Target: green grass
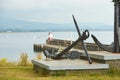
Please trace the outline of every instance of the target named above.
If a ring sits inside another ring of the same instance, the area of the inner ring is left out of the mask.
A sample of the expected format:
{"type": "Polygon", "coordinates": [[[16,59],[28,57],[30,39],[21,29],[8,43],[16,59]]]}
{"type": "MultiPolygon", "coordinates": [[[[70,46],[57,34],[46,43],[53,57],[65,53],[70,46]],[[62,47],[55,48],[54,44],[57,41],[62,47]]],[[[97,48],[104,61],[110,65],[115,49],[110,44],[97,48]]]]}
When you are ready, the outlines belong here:
{"type": "Polygon", "coordinates": [[[15,65],[17,66],[13,65],[14,66],[10,65],[12,66],[0,66],[0,80],[62,80],[60,79],[65,80],[120,80],[120,70],[112,69],[105,73],[95,73],[97,74],[93,73],[77,73],[72,75],[60,76],[50,76],[44,77],[38,73],[36,73],[33,69],[32,65],[30,66],[19,66],[15,65]]]}
{"type": "Polygon", "coordinates": [[[113,67],[109,70],[107,72],[101,73],[95,73],[89,72],[91,73],[86,72],[88,73],[84,72],[76,72],[73,74],[66,74],[65,76],[64,72],[65,74],[65,71],[60,71],[56,72],[56,75],[52,76],[47,76],[45,77],[39,73],[35,72],[33,69],[32,63],[31,65],[29,62],[29,64],[22,66],[16,63],[11,63],[6,60],[8,59],[2,58],[4,59],[0,59],[0,80],[120,80],[120,69],[117,69],[113,67]],[[59,73],[60,73],[64,75],[59,75],[59,73]]]}

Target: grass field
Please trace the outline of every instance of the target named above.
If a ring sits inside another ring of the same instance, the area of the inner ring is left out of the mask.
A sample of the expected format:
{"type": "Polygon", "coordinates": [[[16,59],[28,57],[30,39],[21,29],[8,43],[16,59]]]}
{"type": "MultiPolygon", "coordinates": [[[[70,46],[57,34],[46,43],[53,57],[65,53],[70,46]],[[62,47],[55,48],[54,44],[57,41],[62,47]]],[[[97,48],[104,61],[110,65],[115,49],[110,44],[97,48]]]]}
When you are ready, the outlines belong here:
{"type": "Polygon", "coordinates": [[[0,59],[0,80],[120,80],[120,69],[112,68],[109,70],[103,73],[96,73],[88,72],[90,73],[86,72],[88,73],[84,72],[76,72],[73,74],[69,74],[62,76],[61,75],[47,76],[41,75],[41,74],[34,71],[31,62],[28,62],[27,59],[27,55],[22,54],[21,59],[21,61],[16,63],[12,63],[7,61],[7,59],[3,58],[4,59],[0,59]]]}
{"type": "Polygon", "coordinates": [[[112,69],[105,73],[95,73],[97,74],[93,73],[95,74],[89,73],[79,73],[71,75],[61,76],[47,76],[45,77],[36,72],[31,68],[33,68],[32,65],[28,66],[21,66],[15,65],[17,66],[13,65],[15,66],[10,65],[12,66],[0,66],[0,80],[120,80],[120,70],[112,69]]]}

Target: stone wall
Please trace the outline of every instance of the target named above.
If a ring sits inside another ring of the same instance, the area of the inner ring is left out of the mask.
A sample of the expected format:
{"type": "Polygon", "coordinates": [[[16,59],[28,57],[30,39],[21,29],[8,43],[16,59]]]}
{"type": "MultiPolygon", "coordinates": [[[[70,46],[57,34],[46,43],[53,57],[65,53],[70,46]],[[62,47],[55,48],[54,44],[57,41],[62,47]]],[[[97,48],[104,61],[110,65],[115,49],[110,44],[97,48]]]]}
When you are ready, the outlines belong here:
{"type": "MultiPolygon", "coordinates": [[[[54,45],[67,47],[68,46],[75,41],[70,42],[72,41],[67,40],[53,39],[54,40],[50,41],[49,45],[50,43],[50,45],[54,45]]],[[[92,51],[102,51],[102,49],[101,49],[94,43],[85,43],[85,44],[87,48],[87,50],[92,51]]],[[[74,48],[79,49],[83,49],[81,43],[79,43],[79,44],[74,47],[74,48]]],[[[46,44],[48,44],[47,42],[49,41],[46,40],[46,44]]]]}
{"type": "Polygon", "coordinates": [[[109,64],[110,68],[120,69],[120,60],[108,60],[110,61],[105,61],[105,63],[109,64]]]}
{"type": "Polygon", "coordinates": [[[33,48],[34,46],[34,51],[37,52],[41,52],[42,50],[42,46],[39,44],[34,44],[33,48]]]}

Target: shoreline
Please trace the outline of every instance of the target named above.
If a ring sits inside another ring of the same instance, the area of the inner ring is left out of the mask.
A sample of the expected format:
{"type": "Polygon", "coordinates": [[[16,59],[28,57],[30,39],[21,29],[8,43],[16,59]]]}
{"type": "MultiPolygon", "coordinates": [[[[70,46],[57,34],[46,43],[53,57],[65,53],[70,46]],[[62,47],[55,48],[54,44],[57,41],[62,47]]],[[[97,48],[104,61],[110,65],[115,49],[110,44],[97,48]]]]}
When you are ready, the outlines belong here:
{"type": "MultiPolygon", "coordinates": [[[[55,31],[50,30],[46,31],[13,31],[9,32],[5,31],[6,32],[0,32],[1,33],[32,33],[45,32],[76,32],[76,30],[71,30],[65,31],[67,30],[63,31],[65,30],[60,31],[62,30],[58,31],[55,31]]],[[[114,31],[112,30],[88,30],[91,31],[96,31],[94,32],[99,31],[97,32],[102,31],[114,31]]],[[[80,30],[82,31],[86,30],[84,29],[85,30],[80,30]]]]}

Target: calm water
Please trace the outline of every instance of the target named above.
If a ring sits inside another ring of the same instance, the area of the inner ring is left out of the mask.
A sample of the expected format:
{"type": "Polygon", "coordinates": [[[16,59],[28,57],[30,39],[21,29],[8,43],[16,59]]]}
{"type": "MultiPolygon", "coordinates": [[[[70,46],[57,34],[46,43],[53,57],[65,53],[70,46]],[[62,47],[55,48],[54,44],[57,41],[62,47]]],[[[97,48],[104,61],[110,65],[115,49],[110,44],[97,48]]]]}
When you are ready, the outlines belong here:
{"type": "MultiPolygon", "coordinates": [[[[48,32],[33,32],[27,33],[23,32],[21,33],[0,33],[0,58],[6,58],[10,61],[19,61],[20,57],[20,55],[22,52],[27,53],[28,53],[29,59],[30,60],[36,57],[36,53],[33,52],[33,44],[37,43],[44,44],[48,36],[48,32]]],[[[111,44],[113,41],[113,31],[90,31],[90,33],[95,35],[102,43],[107,44],[111,44]]],[[[53,32],[53,35],[55,39],[61,39],[72,40],[76,40],[78,38],[78,34],[75,32],[53,32]]],[[[93,44],[93,41],[90,36],[89,39],[85,42],[92,42],[93,44]]]]}

